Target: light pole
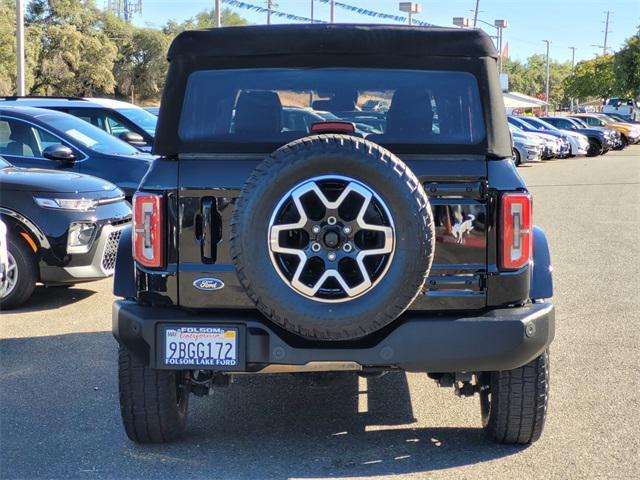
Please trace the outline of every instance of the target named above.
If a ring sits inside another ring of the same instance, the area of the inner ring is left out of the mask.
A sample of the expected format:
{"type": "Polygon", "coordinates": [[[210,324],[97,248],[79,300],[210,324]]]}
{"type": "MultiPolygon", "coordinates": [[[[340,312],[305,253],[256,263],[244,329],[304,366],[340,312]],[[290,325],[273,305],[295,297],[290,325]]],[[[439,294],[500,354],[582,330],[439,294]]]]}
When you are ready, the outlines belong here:
{"type": "Polygon", "coordinates": [[[412,15],[415,14],[421,13],[421,5],[415,2],[399,2],[399,10],[402,12],[407,13],[408,17],[408,25],[412,26],[412,15]]]}
{"type": "Polygon", "coordinates": [[[476,4],[474,14],[473,24],[473,28],[476,28],[478,19],[479,6],[480,0],[476,0],[476,4]]]}
{"type": "Polygon", "coordinates": [[[221,25],[221,17],[220,0],[215,0],[215,27],[220,29],[221,25]]]}
{"type": "Polygon", "coordinates": [[[311,5],[310,4],[311,8],[310,14],[311,22],[313,25],[314,21],[314,0],[312,0],[310,1],[311,5]]]}
{"type": "Polygon", "coordinates": [[[497,26],[495,25],[480,19],[477,19],[477,22],[480,22],[492,27],[496,29],[496,34],[495,36],[489,35],[490,37],[491,38],[495,40],[495,45],[497,50],[499,47],[498,43],[499,39],[499,30],[497,26]]]}
{"type": "Polygon", "coordinates": [[[605,29],[604,34],[605,32],[603,50],[603,55],[607,56],[607,50],[608,50],[607,46],[609,29],[609,20],[611,11],[606,11],[606,16],[605,29]]]}
{"type": "Polygon", "coordinates": [[[272,6],[272,0],[267,0],[267,25],[271,25],[272,6]]]}
{"type": "Polygon", "coordinates": [[[502,40],[503,36],[503,29],[508,27],[508,22],[503,19],[494,20],[494,25],[498,31],[498,40],[499,48],[498,46],[499,60],[499,73],[502,73],[502,69],[503,59],[502,54],[503,44],[502,40]]]}
{"type": "Polygon", "coordinates": [[[550,78],[549,69],[549,50],[551,42],[547,40],[543,40],[546,44],[546,69],[545,92],[545,99],[546,103],[545,108],[545,115],[548,115],[549,101],[549,76],[550,78]]]}
{"type": "Polygon", "coordinates": [[[335,23],[335,0],[331,0],[330,5],[330,23],[335,23]]]}
{"type": "Polygon", "coordinates": [[[24,51],[24,4],[23,0],[16,0],[16,61],[17,67],[16,88],[18,96],[25,96],[25,66],[24,62],[25,58],[24,51]]]}
{"type": "MultiPolygon", "coordinates": [[[[572,60],[571,65],[572,63],[571,73],[572,77],[574,75],[575,63],[575,53],[576,47],[568,47],[572,52],[572,60]]],[[[571,106],[570,104],[570,111],[573,112],[574,110],[574,99],[572,96],[570,99],[571,106]]]]}
{"type": "Polygon", "coordinates": [[[465,28],[469,26],[469,18],[463,17],[453,17],[452,24],[461,28],[465,28]]]}

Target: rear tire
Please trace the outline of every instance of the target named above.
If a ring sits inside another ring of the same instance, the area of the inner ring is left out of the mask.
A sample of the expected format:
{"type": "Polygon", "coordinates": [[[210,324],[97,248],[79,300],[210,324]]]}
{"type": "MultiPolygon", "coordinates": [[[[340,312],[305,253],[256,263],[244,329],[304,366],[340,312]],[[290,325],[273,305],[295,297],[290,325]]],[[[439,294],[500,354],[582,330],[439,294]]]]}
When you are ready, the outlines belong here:
{"type": "Polygon", "coordinates": [[[7,244],[9,259],[9,270],[7,275],[12,277],[14,283],[8,283],[8,287],[9,291],[0,298],[0,310],[7,310],[19,307],[30,298],[33,293],[38,277],[38,266],[34,253],[26,243],[20,238],[9,237],[7,244]]]}
{"type": "Polygon", "coordinates": [[[489,388],[481,392],[481,409],[483,426],[485,430],[496,442],[506,444],[530,444],[539,439],[544,426],[547,408],[549,388],[549,354],[546,350],[542,355],[523,366],[512,370],[487,373],[484,377],[485,383],[489,388]]]}
{"type": "Polygon", "coordinates": [[[118,376],[120,397],[120,407],[123,424],[127,435],[132,441],[139,443],[167,443],[177,438],[185,431],[187,418],[189,391],[185,386],[181,385],[184,375],[179,371],[155,370],[150,368],[123,346],[119,346],[118,376]]]}
{"type": "Polygon", "coordinates": [[[520,166],[521,164],[521,157],[519,152],[515,147],[513,150],[513,159],[514,163],[516,166],[520,166]]]}
{"type": "Polygon", "coordinates": [[[589,141],[589,147],[587,152],[587,156],[590,157],[596,156],[604,153],[603,150],[602,145],[598,140],[590,138],[589,141]]]}

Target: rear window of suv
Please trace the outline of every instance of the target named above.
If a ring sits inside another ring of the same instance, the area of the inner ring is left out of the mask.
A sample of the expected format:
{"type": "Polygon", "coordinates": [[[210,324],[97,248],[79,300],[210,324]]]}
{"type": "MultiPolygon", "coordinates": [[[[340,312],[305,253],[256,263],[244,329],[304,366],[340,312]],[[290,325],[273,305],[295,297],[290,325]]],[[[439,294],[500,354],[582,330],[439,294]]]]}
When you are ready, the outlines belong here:
{"type": "Polygon", "coordinates": [[[485,140],[485,127],[476,78],[468,72],[411,70],[326,68],[320,69],[279,68],[275,69],[236,69],[196,71],[189,76],[178,131],[181,141],[187,144],[243,143],[282,144],[308,135],[312,123],[340,120],[355,123],[356,134],[382,144],[407,145],[431,144],[476,145],[485,140]]]}

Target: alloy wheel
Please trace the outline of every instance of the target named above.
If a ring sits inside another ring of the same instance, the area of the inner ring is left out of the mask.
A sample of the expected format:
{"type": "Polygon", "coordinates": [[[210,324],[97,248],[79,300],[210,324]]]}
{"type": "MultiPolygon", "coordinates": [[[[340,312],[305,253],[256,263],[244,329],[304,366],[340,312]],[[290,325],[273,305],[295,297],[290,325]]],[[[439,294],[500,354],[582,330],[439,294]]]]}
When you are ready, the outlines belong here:
{"type": "Polygon", "coordinates": [[[323,176],[312,178],[294,187],[285,194],[274,210],[269,223],[268,244],[271,260],[275,269],[288,286],[305,297],[322,302],[342,302],[352,300],[372,289],[384,277],[394,255],[395,235],[393,220],[385,203],[375,191],[357,180],[342,176],[323,176]]]}
{"type": "Polygon", "coordinates": [[[16,262],[14,257],[11,252],[7,252],[8,256],[8,266],[6,274],[6,279],[4,287],[0,292],[0,298],[6,298],[15,288],[17,284],[19,274],[16,262]]]}

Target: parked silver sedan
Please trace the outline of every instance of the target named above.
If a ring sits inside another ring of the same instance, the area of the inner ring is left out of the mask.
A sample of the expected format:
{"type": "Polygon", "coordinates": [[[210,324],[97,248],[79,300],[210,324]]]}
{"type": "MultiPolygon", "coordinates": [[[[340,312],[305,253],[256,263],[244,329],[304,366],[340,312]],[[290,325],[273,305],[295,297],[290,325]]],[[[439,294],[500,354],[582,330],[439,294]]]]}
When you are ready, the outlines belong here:
{"type": "Polygon", "coordinates": [[[543,140],[536,136],[523,131],[512,125],[509,125],[512,134],[513,160],[516,166],[523,164],[523,163],[538,162],[542,160],[542,153],[545,145],[543,140]]]}

